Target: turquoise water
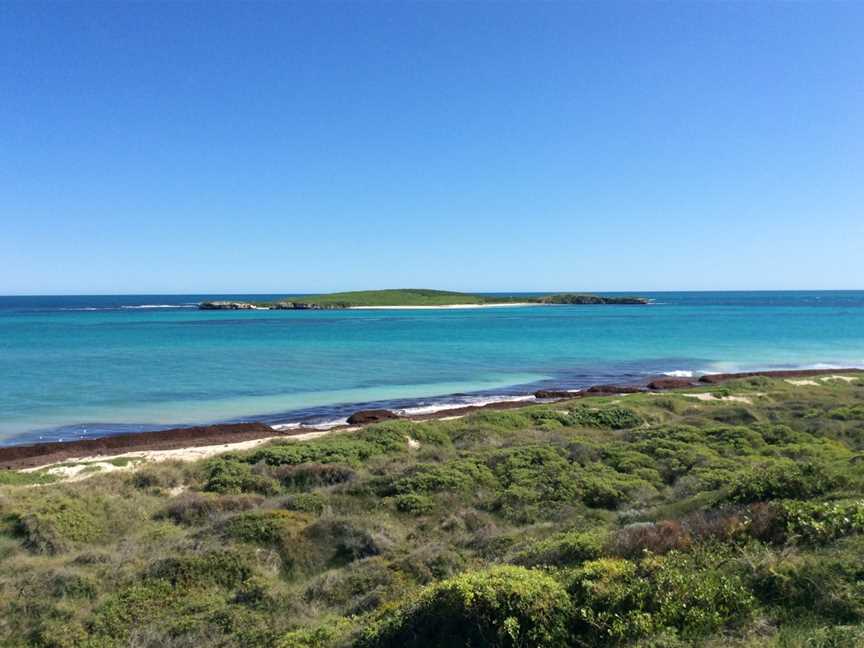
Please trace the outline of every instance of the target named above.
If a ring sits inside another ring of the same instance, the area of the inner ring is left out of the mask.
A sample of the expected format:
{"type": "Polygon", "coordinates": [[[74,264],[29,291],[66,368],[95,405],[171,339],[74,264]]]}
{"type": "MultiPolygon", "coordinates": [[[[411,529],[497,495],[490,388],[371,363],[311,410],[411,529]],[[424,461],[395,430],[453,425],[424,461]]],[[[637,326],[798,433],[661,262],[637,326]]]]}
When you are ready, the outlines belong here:
{"type": "Polygon", "coordinates": [[[864,366],[864,291],[831,292],[643,293],[656,301],[650,306],[551,306],[445,310],[259,311],[242,312],[198,311],[192,306],[201,299],[247,296],[0,297],[0,443],[88,436],[224,420],[263,420],[276,424],[337,420],[359,407],[374,403],[399,408],[436,407],[444,403],[479,402],[549,386],[579,387],[599,382],[635,381],[651,374],[817,366],[864,366]]]}

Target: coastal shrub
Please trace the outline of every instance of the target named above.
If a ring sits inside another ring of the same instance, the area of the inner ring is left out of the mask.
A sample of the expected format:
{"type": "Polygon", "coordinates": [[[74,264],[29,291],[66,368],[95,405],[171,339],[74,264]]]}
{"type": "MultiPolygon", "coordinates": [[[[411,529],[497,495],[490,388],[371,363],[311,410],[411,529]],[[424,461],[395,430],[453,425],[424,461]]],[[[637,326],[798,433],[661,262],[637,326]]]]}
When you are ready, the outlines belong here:
{"type": "Polygon", "coordinates": [[[533,541],[525,548],[516,553],[510,561],[515,564],[527,567],[536,566],[569,566],[576,565],[585,561],[597,559],[602,555],[607,533],[601,530],[587,532],[573,531],[558,533],[539,541],[533,541]]]}
{"type": "Polygon", "coordinates": [[[292,536],[296,536],[309,522],[311,517],[307,514],[277,509],[275,510],[258,510],[241,513],[226,520],[222,527],[223,532],[229,537],[240,541],[264,546],[283,547],[287,545],[292,536]]]}
{"type": "Polygon", "coordinates": [[[412,439],[423,446],[430,445],[440,447],[452,447],[452,442],[449,432],[452,422],[438,421],[425,421],[421,423],[403,420],[383,421],[370,427],[376,434],[389,433],[397,433],[407,440],[412,439]]]}
{"type": "Polygon", "coordinates": [[[397,573],[389,567],[388,563],[380,557],[373,557],[355,562],[342,569],[327,571],[315,578],[306,588],[302,594],[305,602],[338,610],[344,614],[359,614],[370,611],[378,607],[385,601],[393,599],[397,593],[403,590],[404,586],[397,573]]]}
{"type": "Polygon", "coordinates": [[[830,418],[842,421],[859,421],[864,420],[864,405],[856,405],[854,406],[849,406],[832,409],[829,413],[830,418]]]}
{"type": "Polygon", "coordinates": [[[531,445],[505,449],[495,453],[487,460],[490,468],[501,484],[494,506],[507,518],[517,522],[529,522],[553,511],[549,504],[579,500],[580,490],[574,469],[565,457],[563,449],[546,446],[531,445]]]}
{"type": "Polygon", "coordinates": [[[627,500],[630,494],[639,489],[643,489],[647,492],[655,492],[654,487],[649,483],[637,477],[620,473],[616,470],[599,462],[584,466],[582,470],[577,471],[574,478],[574,482],[578,490],[580,498],[587,506],[601,508],[614,509],[627,500]]]}
{"type": "Polygon", "coordinates": [[[330,562],[334,564],[344,564],[361,559],[379,555],[391,549],[395,543],[386,529],[369,520],[340,516],[322,517],[305,528],[304,534],[322,553],[326,553],[330,562]]]}
{"type": "Polygon", "coordinates": [[[755,595],[765,604],[779,611],[784,618],[792,619],[814,617],[836,624],[864,623],[864,589],[860,586],[864,579],[864,570],[860,558],[864,545],[859,537],[856,543],[839,547],[833,552],[794,554],[763,549],[760,555],[748,556],[746,563],[750,586],[755,595]]]}
{"type": "Polygon", "coordinates": [[[169,489],[182,485],[187,479],[187,468],[179,462],[165,462],[154,465],[143,466],[135,470],[130,477],[130,483],[136,488],[144,490],[149,489],[169,489]]]}
{"type": "Polygon", "coordinates": [[[192,525],[200,525],[214,517],[222,514],[252,509],[257,507],[263,502],[264,498],[257,495],[245,495],[231,496],[211,494],[188,493],[178,497],[173,502],[155,515],[157,519],[169,519],[177,524],[192,525]]]}
{"type": "Polygon", "coordinates": [[[88,642],[81,642],[76,645],[117,647],[136,644],[138,640],[150,636],[155,643],[147,641],[144,645],[169,645],[165,641],[176,641],[185,636],[190,645],[215,645],[215,638],[223,634],[213,623],[217,615],[225,614],[226,602],[226,591],[236,590],[253,572],[242,558],[230,551],[217,552],[205,552],[199,555],[166,559],[157,562],[141,577],[107,596],[94,610],[87,623],[88,642]]]}
{"type": "Polygon", "coordinates": [[[422,584],[426,584],[452,576],[463,571],[467,562],[465,554],[445,543],[437,542],[429,542],[417,548],[403,557],[399,557],[390,563],[392,569],[403,577],[422,584]]]}
{"type": "Polygon", "coordinates": [[[787,534],[804,542],[815,544],[823,544],[853,534],[864,532],[864,500],[849,502],[815,502],[787,501],[782,504],[782,510],[786,525],[787,534]]]}
{"type": "Polygon", "coordinates": [[[535,493],[539,499],[565,499],[577,498],[578,492],[574,478],[574,472],[562,449],[548,446],[527,445],[502,450],[493,454],[487,462],[495,476],[504,487],[518,487],[528,489],[535,493]]]}
{"type": "Polygon", "coordinates": [[[252,570],[245,557],[236,551],[226,550],[212,550],[188,556],[166,558],[153,563],[146,573],[146,577],[169,582],[174,587],[188,587],[214,584],[227,588],[234,588],[252,576],[252,570]]]}
{"type": "Polygon", "coordinates": [[[571,426],[582,426],[615,429],[615,430],[635,428],[643,423],[642,418],[634,412],[626,408],[612,406],[600,409],[585,407],[577,407],[570,410],[565,424],[571,426]]]}
{"type": "Polygon", "coordinates": [[[67,550],[77,543],[95,542],[105,530],[107,522],[103,514],[103,502],[100,498],[83,499],[64,494],[55,494],[28,505],[27,512],[15,514],[15,534],[22,537],[26,547],[37,553],[56,554],[67,550]]]}
{"type": "Polygon", "coordinates": [[[397,453],[406,451],[408,437],[405,432],[392,426],[372,425],[349,436],[334,436],[306,442],[292,442],[265,446],[242,456],[243,461],[250,464],[262,462],[271,466],[294,465],[308,463],[357,465],[375,456],[397,453]]]}
{"type": "Polygon", "coordinates": [[[745,503],[775,499],[805,499],[825,493],[836,485],[836,480],[830,476],[822,466],[810,463],[802,464],[787,460],[778,460],[771,463],[760,463],[738,474],[729,488],[728,499],[734,502],[745,503]]]}
{"type": "Polygon", "coordinates": [[[275,648],[329,648],[336,645],[342,645],[343,641],[353,628],[351,622],[343,617],[333,617],[327,619],[317,627],[296,629],[286,634],[275,644],[275,648]]]}
{"type": "Polygon", "coordinates": [[[417,515],[425,514],[433,510],[435,506],[435,502],[431,497],[424,495],[420,495],[413,493],[400,495],[395,497],[394,502],[397,509],[402,512],[417,515]]]}
{"type": "Polygon", "coordinates": [[[630,446],[631,450],[651,457],[655,463],[654,467],[660,474],[664,483],[671,484],[681,477],[688,474],[696,467],[715,465],[723,459],[716,450],[706,444],[705,439],[699,429],[689,426],[666,426],[654,428],[642,428],[628,432],[626,439],[630,446]]]}
{"type": "Polygon", "coordinates": [[[454,492],[462,492],[496,484],[495,477],[486,465],[477,460],[467,459],[450,461],[443,464],[419,464],[410,468],[403,476],[387,484],[383,494],[425,494],[445,491],[454,492]]]}
{"type": "Polygon", "coordinates": [[[705,415],[714,421],[735,426],[744,426],[756,423],[759,419],[750,408],[743,406],[725,406],[723,407],[714,407],[706,411],[705,415]]]}
{"type": "Polygon", "coordinates": [[[259,493],[265,495],[272,495],[279,492],[278,482],[267,476],[254,473],[251,465],[232,458],[219,458],[208,461],[204,468],[205,478],[204,491],[226,494],[259,493]]]}
{"type": "Polygon", "coordinates": [[[328,499],[325,495],[315,492],[286,495],[278,500],[277,504],[279,508],[291,511],[297,511],[316,514],[324,512],[327,507],[328,499]]]}
{"type": "Polygon", "coordinates": [[[572,615],[572,608],[566,592],[558,582],[543,572],[510,566],[500,566],[484,571],[467,573],[431,586],[396,607],[387,610],[367,626],[358,644],[363,648],[409,647],[426,648],[464,646],[563,648],[570,645],[568,629],[572,615]]]}
{"type": "Polygon", "coordinates": [[[317,487],[333,485],[353,480],[356,476],[356,472],[348,466],[336,464],[305,463],[297,465],[283,465],[273,470],[272,476],[280,481],[285,486],[292,489],[306,490],[317,487]]]}
{"type": "Polygon", "coordinates": [[[716,565],[723,561],[704,554],[691,554],[674,551],[661,558],[642,559],[639,563],[623,559],[602,559],[586,563],[572,574],[569,590],[576,607],[575,633],[587,643],[594,645],[635,639],[665,628],[673,628],[682,638],[697,638],[718,630],[727,624],[743,622],[752,612],[755,601],[740,579],[723,571],[716,565]]]}
{"type": "Polygon", "coordinates": [[[611,545],[611,549],[615,554],[623,557],[634,558],[641,556],[647,553],[658,555],[666,554],[674,550],[685,550],[691,546],[693,539],[690,533],[679,521],[666,520],[655,523],[651,522],[632,524],[621,529],[616,533],[611,545]]]}

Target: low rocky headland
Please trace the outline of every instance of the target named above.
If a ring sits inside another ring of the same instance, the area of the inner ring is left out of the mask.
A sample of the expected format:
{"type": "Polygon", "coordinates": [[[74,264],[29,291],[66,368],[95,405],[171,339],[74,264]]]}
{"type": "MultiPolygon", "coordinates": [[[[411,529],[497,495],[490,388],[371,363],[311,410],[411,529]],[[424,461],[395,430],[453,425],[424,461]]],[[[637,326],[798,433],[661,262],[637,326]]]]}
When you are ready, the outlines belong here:
{"type": "Polygon", "coordinates": [[[394,289],[392,290],[364,291],[295,297],[275,301],[253,302],[226,300],[204,301],[199,304],[200,310],[327,310],[357,308],[439,308],[497,306],[533,304],[544,305],[644,305],[650,303],[649,299],[636,296],[607,296],[579,293],[565,293],[534,297],[516,296],[510,297],[482,295],[424,289],[394,289]]]}

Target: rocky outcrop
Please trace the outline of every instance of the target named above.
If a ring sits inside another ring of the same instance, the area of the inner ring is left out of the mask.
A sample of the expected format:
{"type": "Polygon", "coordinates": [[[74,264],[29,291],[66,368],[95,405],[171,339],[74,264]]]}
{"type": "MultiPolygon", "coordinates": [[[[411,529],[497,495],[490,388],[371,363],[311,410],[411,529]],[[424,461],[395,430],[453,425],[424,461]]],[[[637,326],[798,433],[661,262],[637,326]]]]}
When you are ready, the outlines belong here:
{"type": "Polygon", "coordinates": [[[207,301],[199,303],[198,308],[202,310],[267,310],[268,306],[261,306],[253,303],[245,302],[223,301],[207,301]]]}
{"type": "Polygon", "coordinates": [[[270,308],[277,310],[335,310],[348,308],[351,306],[346,303],[326,303],[326,304],[307,302],[297,302],[281,301],[272,304],[270,308]]]}
{"type": "Polygon", "coordinates": [[[660,378],[648,383],[647,388],[651,390],[658,390],[681,389],[694,386],[696,386],[692,379],[684,378],[660,378]]]}
{"type": "Polygon", "coordinates": [[[577,391],[561,390],[542,389],[534,392],[535,398],[544,399],[578,398],[581,392],[577,391]]]}
{"type": "Polygon", "coordinates": [[[362,410],[355,413],[348,417],[347,422],[352,425],[364,425],[387,420],[397,419],[400,417],[393,412],[385,409],[376,409],[372,410],[362,410]]]}
{"type": "Polygon", "coordinates": [[[198,304],[199,310],[321,310],[344,309],[349,307],[349,304],[341,303],[324,304],[316,303],[282,301],[270,303],[259,304],[247,302],[223,301],[206,301],[198,304]]]}

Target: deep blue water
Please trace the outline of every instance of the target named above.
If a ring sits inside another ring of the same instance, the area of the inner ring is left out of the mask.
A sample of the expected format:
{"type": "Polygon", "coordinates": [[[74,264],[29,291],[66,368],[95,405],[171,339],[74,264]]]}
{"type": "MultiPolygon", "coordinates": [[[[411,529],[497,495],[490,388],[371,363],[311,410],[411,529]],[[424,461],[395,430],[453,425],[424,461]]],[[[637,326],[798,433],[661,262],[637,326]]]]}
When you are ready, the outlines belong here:
{"type": "Polygon", "coordinates": [[[264,420],[274,424],[338,419],[361,406],[422,407],[524,393],[543,385],[578,387],[599,382],[638,380],[651,374],[819,366],[864,366],[864,291],[746,292],[640,293],[656,300],[650,306],[550,306],[483,309],[385,311],[197,311],[193,305],[206,298],[264,299],[283,295],[184,295],[0,297],[0,443],[80,437],[224,420],[264,420]]]}

